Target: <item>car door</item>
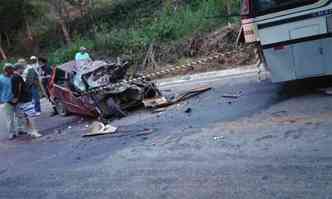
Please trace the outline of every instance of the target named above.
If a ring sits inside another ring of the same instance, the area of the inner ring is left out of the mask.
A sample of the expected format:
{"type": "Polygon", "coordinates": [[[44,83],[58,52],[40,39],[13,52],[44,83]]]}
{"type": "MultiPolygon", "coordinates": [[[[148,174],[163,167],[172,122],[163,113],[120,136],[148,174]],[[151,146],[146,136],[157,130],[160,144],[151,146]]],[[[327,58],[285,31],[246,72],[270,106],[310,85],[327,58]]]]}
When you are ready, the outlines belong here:
{"type": "Polygon", "coordinates": [[[74,113],[81,115],[92,116],[90,117],[95,117],[97,116],[95,106],[91,100],[89,100],[88,96],[83,96],[76,94],[71,90],[68,88],[62,86],[56,85],[54,86],[61,92],[57,95],[61,101],[69,112],[74,113]]]}

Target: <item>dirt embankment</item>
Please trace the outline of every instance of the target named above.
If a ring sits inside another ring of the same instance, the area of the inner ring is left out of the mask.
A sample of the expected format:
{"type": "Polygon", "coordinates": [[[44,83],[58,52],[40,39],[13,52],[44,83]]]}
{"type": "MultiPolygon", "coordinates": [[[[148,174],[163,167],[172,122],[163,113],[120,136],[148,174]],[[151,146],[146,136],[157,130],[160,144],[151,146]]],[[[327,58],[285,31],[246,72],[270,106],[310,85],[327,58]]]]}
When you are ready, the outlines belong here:
{"type": "Polygon", "coordinates": [[[148,53],[146,59],[147,57],[148,62],[145,67],[145,73],[157,71],[163,69],[171,64],[184,64],[197,59],[202,58],[214,53],[228,53],[228,55],[204,65],[195,67],[194,71],[186,71],[168,75],[169,76],[178,75],[184,73],[191,73],[208,71],[219,70],[250,65],[255,63],[255,59],[254,46],[250,45],[244,45],[236,46],[236,40],[238,35],[239,27],[237,26],[230,27],[225,27],[213,32],[206,34],[196,34],[191,38],[184,41],[166,45],[162,45],[154,44],[152,52],[148,53]]]}

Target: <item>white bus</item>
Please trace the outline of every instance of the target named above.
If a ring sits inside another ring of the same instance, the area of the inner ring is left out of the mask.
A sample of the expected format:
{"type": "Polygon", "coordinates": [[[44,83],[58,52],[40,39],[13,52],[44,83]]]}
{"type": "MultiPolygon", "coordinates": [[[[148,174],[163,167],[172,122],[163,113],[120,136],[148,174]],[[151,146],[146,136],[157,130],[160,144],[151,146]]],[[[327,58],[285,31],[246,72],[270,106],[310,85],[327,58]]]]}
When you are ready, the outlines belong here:
{"type": "Polygon", "coordinates": [[[242,0],[241,21],[244,38],[246,43],[257,43],[261,57],[265,66],[270,73],[273,82],[282,82],[319,76],[332,75],[332,0],[242,0]]]}

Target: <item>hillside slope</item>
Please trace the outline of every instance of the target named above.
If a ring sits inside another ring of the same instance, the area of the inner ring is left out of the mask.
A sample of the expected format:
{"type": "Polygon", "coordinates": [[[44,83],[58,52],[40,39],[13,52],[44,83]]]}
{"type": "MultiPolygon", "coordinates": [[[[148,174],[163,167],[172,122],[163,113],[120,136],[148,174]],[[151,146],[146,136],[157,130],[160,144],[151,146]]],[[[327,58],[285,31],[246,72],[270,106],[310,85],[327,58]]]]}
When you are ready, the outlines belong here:
{"type": "MultiPolygon", "coordinates": [[[[110,1],[100,0],[95,0],[88,10],[79,11],[80,7],[70,6],[71,16],[65,21],[70,38],[70,43],[61,32],[63,27],[51,19],[43,16],[32,21],[30,30],[35,42],[35,48],[24,48],[25,28],[18,32],[15,38],[15,46],[9,53],[14,60],[20,57],[30,57],[32,53],[39,56],[48,57],[50,64],[61,64],[73,59],[80,46],[87,47],[95,59],[116,59],[116,57],[123,57],[131,62],[133,71],[137,68],[144,68],[147,72],[158,70],[169,64],[183,63],[207,55],[212,52],[224,52],[231,51],[233,55],[211,64],[206,70],[226,68],[230,66],[250,64],[253,56],[251,47],[246,46],[239,48],[235,46],[235,40],[238,28],[239,18],[236,14],[239,10],[240,0],[234,0],[229,1],[223,0],[114,0],[110,1]],[[226,27],[229,23],[233,24],[232,28],[226,27]]],[[[48,3],[46,3],[42,13],[45,13],[48,3]]],[[[65,2],[68,0],[59,0],[65,2]]]]}

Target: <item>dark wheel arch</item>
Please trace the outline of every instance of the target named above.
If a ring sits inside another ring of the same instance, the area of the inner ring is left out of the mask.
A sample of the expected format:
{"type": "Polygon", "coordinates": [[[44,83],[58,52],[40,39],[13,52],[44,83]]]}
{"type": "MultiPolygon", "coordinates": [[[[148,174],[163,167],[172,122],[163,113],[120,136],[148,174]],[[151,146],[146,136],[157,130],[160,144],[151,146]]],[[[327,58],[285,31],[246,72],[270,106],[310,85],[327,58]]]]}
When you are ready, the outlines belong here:
{"type": "Polygon", "coordinates": [[[70,113],[63,102],[57,99],[54,100],[55,104],[55,108],[58,114],[62,116],[68,116],[70,113]]]}

